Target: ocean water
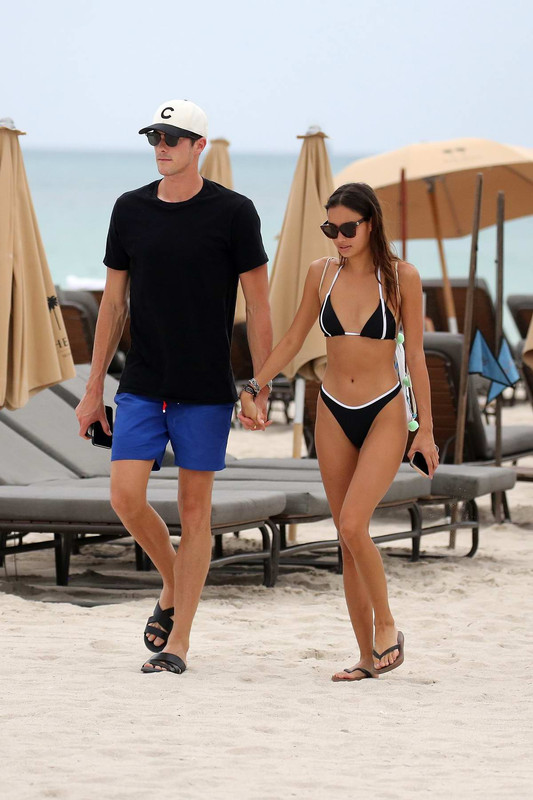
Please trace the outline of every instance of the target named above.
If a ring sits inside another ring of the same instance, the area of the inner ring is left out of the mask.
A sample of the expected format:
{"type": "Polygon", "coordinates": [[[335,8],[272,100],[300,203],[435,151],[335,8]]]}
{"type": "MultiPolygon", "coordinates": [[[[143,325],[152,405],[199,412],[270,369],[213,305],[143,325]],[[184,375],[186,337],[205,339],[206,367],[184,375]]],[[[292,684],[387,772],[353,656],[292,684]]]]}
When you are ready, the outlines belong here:
{"type": "MultiPolygon", "coordinates": [[[[116,198],[124,192],[159,178],[151,153],[37,151],[24,149],[24,160],[38,220],[54,282],[66,289],[69,276],[104,280],[106,269],[102,262],[110,214],[116,198]]],[[[234,184],[235,189],[253,199],[261,218],[264,241],[271,263],[275,260],[276,238],[281,228],[298,154],[231,154],[234,184]]],[[[507,222],[505,228],[505,296],[514,293],[533,293],[533,216],[507,222]]],[[[415,240],[408,243],[408,260],[415,264],[424,278],[441,277],[436,243],[432,240],[415,240]]],[[[495,227],[480,232],[478,255],[478,276],[486,279],[494,294],[496,240],[495,227]]],[[[450,277],[467,277],[470,257],[470,237],[445,241],[445,247],[450,277]]],[[[355,153],[346,155],[330,155],[333,174],[337,173],[359,155],[355,153]]],[[[510,340],[516,340],[517,332],[511,317],[505,308],[504,325],[510,340]]]]}

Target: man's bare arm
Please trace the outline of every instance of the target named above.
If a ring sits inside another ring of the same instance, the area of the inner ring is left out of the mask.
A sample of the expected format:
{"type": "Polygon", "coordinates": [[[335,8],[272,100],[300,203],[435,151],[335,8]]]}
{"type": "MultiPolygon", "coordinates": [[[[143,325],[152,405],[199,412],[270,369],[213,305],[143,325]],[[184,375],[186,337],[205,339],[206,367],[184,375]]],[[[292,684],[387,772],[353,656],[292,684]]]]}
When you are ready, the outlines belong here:
{"type": "Polygon", "coordinates": [[[100,421],[105,431],[110,433],[104,410],[103,397],[104,382],[108,367],[115,353],[123,331],[128,311],[129,271],[108,269],[105,289],[101,300],[96,329],[90,375],[87,384],[86,392],[76,409],[76,413],[80,426],[79,435],[87,439],[87,429],[94,421],[100,421]]]}

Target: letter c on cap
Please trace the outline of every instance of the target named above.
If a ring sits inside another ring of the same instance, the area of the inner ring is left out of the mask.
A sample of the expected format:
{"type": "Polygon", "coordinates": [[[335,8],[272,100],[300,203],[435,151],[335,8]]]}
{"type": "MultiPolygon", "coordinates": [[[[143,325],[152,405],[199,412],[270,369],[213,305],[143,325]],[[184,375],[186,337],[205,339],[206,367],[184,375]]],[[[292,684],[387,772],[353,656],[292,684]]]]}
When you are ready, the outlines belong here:
{"type": "Polygon", "coordinates": [[[165,112],[173,112],[175,108],[171,107],[167,107],[162,110],[161,114],[161,118],[166,119],[172,118],[171,117],[171,113],[165,114],[165,112]]]}

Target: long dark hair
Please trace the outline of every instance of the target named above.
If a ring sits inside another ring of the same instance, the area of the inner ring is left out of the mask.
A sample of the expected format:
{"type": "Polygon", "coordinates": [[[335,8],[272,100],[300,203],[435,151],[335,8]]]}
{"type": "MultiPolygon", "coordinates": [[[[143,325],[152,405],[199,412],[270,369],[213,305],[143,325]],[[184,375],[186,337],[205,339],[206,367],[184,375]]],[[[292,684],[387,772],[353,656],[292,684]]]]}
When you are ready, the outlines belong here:
{"type": "MultiPolygon", "coordinates": [[[[382,283],[385,289],[385,294],[395,311],[398,309],[399,301],[395,268],[394,264],[398,259],[386,235],[382,211],[377,197],[372,188],[364,183],[349,183],[341,186],[335,190],[326,203],[326,210],[339,206],[344,206],[358,213],[371,221],[370,245],[376,277],[378,268],[381,268],[382,283]]],[[[340,261],[341,265],[346,262],[346,258],[341,256],[340,261]]]]}

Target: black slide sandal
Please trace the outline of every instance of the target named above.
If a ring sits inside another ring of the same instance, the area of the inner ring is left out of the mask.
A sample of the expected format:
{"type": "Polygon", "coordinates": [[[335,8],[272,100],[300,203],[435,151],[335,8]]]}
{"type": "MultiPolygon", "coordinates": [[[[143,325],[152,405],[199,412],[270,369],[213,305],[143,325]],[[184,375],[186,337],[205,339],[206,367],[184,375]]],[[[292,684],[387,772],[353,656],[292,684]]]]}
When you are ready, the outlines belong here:
{"type": "Polygon", "coordinates": [[[141,671],[146,674],[151,673],[172,672],[170,673],[181,674],[186,670],[186,664],[181,658],[170,653],[162,653],[150,658],[147,663],[153,665],[152,667],[147,667],[144,665],[141,667],[141,671]],[[157,669],[156,667],[160,667],[162,669],[157,669]]]}
{"type": "Polygon", "coordinates": [[[149,617],[145,628],[143,637],[146,647],[152,652],[158,653],[162,651],[166,645],[170,633],[173,627],[173,621],[171,617],[175,611],[173,607],[163,610],[157,602],[152,616],[149,617]],[[154,635],[164,640],[160,646],[155,646],[153,641],[150,641],[146,636],[150,634],[154,635]],[[163,627],[160,628],[154,627],[152,623],[157,623],[163,627]]]}

